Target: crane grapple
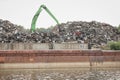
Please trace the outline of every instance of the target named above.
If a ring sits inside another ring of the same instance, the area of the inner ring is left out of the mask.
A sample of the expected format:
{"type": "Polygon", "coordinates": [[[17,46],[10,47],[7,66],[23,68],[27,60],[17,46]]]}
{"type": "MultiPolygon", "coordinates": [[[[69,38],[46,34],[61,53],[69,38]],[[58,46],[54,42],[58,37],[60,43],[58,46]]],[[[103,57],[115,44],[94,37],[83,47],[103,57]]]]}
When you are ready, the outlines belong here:
{"type": "Polygon", "coordinates": [[[42,11],[43,9],[54,19],[57,24],[59,24],[59,22],[56,18],[47,7],[43,4],[43,5],[40,6],[40,7],[34,16],[32,20],[31,27],[31,31],[34,32],[36,27],[36,23],[39,15],[42,11]]]}

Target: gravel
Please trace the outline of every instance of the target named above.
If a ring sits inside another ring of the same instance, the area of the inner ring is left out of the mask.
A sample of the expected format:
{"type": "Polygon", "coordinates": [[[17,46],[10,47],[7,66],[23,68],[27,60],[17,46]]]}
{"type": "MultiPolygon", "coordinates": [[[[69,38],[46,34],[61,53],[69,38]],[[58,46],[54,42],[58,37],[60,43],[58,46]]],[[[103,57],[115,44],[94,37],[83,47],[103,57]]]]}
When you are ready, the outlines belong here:
{"type": "Polygon", "coordinates": [[[120,80],[120,71],[118,70],[96,70],[90,71],[74,70],[48,70],[50,71],[44,70],[41,71],[39,70],[34,71],[36,70],[31,71],[33,70],[27,71],[29,70],[19,71],[14,71],[10,70],[12,71],[6,71],[1,73],[0,71],[0,73],[1,77],[0,75],[0,80],[120,80]]]}

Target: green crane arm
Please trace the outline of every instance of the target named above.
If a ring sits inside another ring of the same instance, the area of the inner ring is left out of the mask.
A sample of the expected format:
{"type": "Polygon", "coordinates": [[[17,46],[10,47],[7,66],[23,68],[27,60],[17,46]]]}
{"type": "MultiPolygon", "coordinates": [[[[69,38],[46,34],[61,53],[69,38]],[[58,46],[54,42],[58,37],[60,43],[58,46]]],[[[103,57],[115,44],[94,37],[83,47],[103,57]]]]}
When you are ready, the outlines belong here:
{"type": "Polygon", "coordinates": [[[56,18],[45,5],[41,5],[40,7],[34,16],[32,20],[31,27],[31,31],[34,32],[35,30],[36,24],[36,20],[37,22],[38,17],[42,10],[42,8],[45,9],[48,14],[55,20],[58,25],[59,23],[59,22],[56,18]]]}

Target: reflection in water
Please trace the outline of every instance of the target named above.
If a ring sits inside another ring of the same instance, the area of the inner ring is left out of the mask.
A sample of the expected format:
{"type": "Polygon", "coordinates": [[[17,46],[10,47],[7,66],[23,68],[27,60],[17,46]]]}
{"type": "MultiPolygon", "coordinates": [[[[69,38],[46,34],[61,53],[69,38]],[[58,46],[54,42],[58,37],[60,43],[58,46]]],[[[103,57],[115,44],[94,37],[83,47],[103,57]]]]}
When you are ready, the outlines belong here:
{"type": "Polygon", "coordinates": [[[21,69],[17,70],[13,69],[12,70],[8,69],[10,70],[6,69],[8,70],[0,70],[0,80],[120,80],[120,70],[90,70],[92,71],[86,70],[76,70],[78,69],[74,70],[72,69],[64,70],[47,70],[43,69],[45,70],[33,69],[23,69],[25,70],[21,69]]]}

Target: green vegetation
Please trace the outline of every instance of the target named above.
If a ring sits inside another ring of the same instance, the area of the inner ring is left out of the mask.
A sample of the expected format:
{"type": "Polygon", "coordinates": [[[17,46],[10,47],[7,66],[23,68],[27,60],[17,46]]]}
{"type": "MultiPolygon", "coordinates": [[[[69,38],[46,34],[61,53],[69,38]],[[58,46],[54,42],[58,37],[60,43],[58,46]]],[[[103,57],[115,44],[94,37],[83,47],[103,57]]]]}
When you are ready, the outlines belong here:
{"type": "MultiPolygon", "coordinates": [[[[36,30],[34,31],[39,32],[51,32],[52,31],[54,27],[52,26],[51,26],[47,28],[36,28],[36,30]]],[[[31,33],[30,30],[31,29],[26,29],[21,26],[18,26],[19,30],[23,32],[30,33],[31,33]]]]}
{"type": "Polygon", "coordinates": [[[36,30],[34,31],[39,32],[49,32],[55,27],[52,26],[46,29],[44,28],[36,28],[36,30]]]}
{"type": "Polygon", "coordinates": [[[108,45],[111,50],[120,50],[120,41],[116,42],[109,42],[108,45]]]}
{"type": "Polygon", "coordinates": [[[101,49],[106,50],[120,50],[120,41],[116,42],[115,41],[113,42],[107,42],[109,43],[105,46],[101,46],[101,49]]]}

